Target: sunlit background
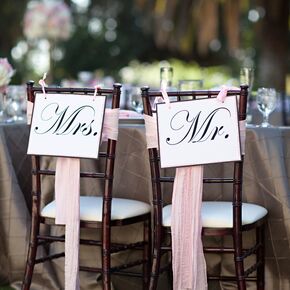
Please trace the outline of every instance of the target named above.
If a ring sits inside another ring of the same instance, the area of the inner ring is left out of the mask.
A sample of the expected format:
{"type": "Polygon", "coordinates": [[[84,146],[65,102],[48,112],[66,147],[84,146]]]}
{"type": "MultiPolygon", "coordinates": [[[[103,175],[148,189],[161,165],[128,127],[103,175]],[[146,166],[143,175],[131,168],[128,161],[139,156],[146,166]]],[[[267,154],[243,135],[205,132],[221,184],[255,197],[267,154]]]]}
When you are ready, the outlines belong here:
{"type": "Polygon", "coordinates": [[[287,87],[287,75],[289,71],[289,0],[274,1],[258,0],[99,0],[70,0],[17,1],[1,0],[0,5],[1,20],[0,57],[7,58],[17,72],[11,80],[12,84],[24,83],[29,79],[38,80],[44,72],[48,72],[48,81],[52,84],[73,84],[77,82],[91,84],[98,82],[115,81],[140,85],[148,84],[152,86],[159,86],[159,67],[167,63],[174,68],[174,82],[183,79],[204,78],[206,87],[213,87],[219,84],[239,85],[239,69],[243,66],[255,67],[254,89],[260,86],[271,86],[284,93],[287,87]]]}

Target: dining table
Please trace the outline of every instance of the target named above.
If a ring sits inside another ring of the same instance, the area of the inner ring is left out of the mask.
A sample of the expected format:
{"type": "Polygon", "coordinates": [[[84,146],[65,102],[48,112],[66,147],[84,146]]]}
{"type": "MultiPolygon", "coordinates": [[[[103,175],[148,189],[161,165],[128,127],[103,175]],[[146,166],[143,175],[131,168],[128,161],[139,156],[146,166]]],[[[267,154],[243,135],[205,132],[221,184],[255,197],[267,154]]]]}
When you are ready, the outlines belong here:
{"type": "MultiPolygon", "coordinates": [[[[290,148],[290,127],[276,126],[265,128],[254,125],[247,125],[243,188],[243,200],[264,206],[269,213],[266,225],[265,274],[265,290],[290,290],[290,148]]],[[[29,126],[23,123],[0,124],[0,285],[9,284],[16,289],[20,289],[24,271],[30,232],[31,214],[31,168],[30,157],[26,154],[29,137],[29,126]]],[[[132,198],[151,203],[152,197],[150,168],[146,144],[145,129],[142,117],[135,119],[120,120],[116,158],[113,191],[115,197],[132,198]]],[[[64,259],[58,259],[50,262],[35,266],[31,290],[45,289],[64,289],[64,259]]],[[[217,271],[223,274],[234,273],[233,262],[229,256],[206,256],[207,267],[209,271],[217,271]]],[[[142,290],[141,281],[136,278],[120,276],[113,276],[112,282],[114,290],[142,290]]],[[[203,200],[231,200],[230,189],[225,186],[217,186],[213,191],[204,185],[203,200]]],[[[81,290],[102,289],[99,274],[80,272],[81,290]]],[[[87,264],[100,263],[100,252],[85,247],[80,249],[80,264],[87,264]]],[[[124,230],[117,228],[112,231],[112,238],[117,241],[125,239],[131,234],[137,237],[143,233],[137,225],[124,230]]],[[[226,174],[230,170],[227,164],[205,165],[205,175],[226,174]]],[[[52,177],[46,179],[42,192],[45,203],[53,200],[54,184],[52,177]]],[[[100,187],[95,184],[83,182],[81,186],[81,194],[97,195],[100,187]]],[[[209,283],[209,289],[236,289],[236,285],[232,282],[209,283]]],[[[158,289],[169,289],[169,280],[166,274],[162,274],[158,289]]],[[[115,256],[113,263],[117,263],[120,258],[130,260],[134,254],[129,251],[124,254],[115,256]]],[[[82,160],[81,166],[86,169],[96,165],[98,160],[90,161],[82,160]]],[[[48,156],[44,161],[48,167],[54,166],[55,162],[54,158],[48,156]]],[[[62,243],[44,250],[55,251],[63,247],[62,243]]],[[[246,237],[245,244],[250,243],[253,237],[251,233],[246,237]]],[[[80,233],[87,236],[101,234],[85,231],[80,233]]],[[[255,289],[255,285],[250,282],[247,289],[255,289]]],[[[55,232],[61,232],[64,228],[56,227],[55,232]]],[[[227,244],[230,240],[224,239],[223,243],[227,244]]],[[[210,240],[205,242],[214,243],[218,241],[210,240]]],[[[170,203],[170,191],[167,198],[170,203]]]]}

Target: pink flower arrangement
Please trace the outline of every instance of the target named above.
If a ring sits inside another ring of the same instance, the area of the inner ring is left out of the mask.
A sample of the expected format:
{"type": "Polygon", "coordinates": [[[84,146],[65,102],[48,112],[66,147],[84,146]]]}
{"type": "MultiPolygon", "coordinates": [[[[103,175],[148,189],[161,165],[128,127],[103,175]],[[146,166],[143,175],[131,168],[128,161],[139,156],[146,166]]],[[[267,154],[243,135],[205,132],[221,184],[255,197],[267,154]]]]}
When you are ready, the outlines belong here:
{"type": "Polygon", "coordinates": [[[31,1],[28,6],[24,16],[24,32],[25,36],[29,39],[45,38],[51,40],[64,40],[69,38],[71,34],[72,23],[71,12],[68,6],[62,1],[47,1],[41,2],[35,1],[31,1]]]}
{"type": "Polygon", "coordinates": [[[8,58],[0,58],[0,91],[1,93],[5,92],[7,87],[11,80],[11,78],[15,72],[10,64],[7,59],[8,58]]]}

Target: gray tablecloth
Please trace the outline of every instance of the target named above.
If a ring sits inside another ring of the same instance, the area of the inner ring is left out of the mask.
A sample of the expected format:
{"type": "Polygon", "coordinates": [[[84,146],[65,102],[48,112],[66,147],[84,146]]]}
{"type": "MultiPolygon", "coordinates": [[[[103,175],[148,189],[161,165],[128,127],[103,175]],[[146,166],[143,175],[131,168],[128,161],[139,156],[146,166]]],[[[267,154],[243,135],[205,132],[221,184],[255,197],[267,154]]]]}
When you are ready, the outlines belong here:
{"type": "MultiPolygon", "coordinates": [[[[290,225],[289,221],[290,213],[289,179],[290,173],[290,128],[259,128],[253,127],[247,129],[246,153],[244,173],[244,197],[246,201],[253,202],[265,206],[269,211],[269,217],[266,230],[266,290],[290,290],[290,225]]],[[[31,183],[29,158],[26,154],[29,133],[27,125],[5,125],[0,127],[0,276],[0,285],[9,282],[16,288],[20,289],[25,264],[30,225],[30,193],[31,183]]],[[[144,126],[122,125],[120,129],[116,163],[116,170],[114,184],[114,191],[116,196],[135,198],[145,201],[150,202],[151,198],[151,190],[150,171],[145,142],[144,126]]],[[[32,289],[63,289],[63,258],[54,262],[36,266],[32,289]]],[[[136,290],[141,289],[141,282],[136,279],[121,277],[113,278],[114,290],[136,290]]],[[[227,187],[211,189],[205,187],[204,194],[204,199],[230,200],[230,192],[227,187]]],[[[233,270],[227,258],[221,260],[218,256],[207,260],[208,267],[214,270],[218,269],[225,273],[233,270]]],[[[96,283],[96,274],[81,272],[81,281],[82,289],[101,289],[100,283],[96,283]]],[[[122,231],[117,228],[113,235],[115,239],[125,239],[129,236],[141,234],[140,228],[135,227],[122,231]]],[[[99,263],[99,252],[93,257],[91,248],[81,250],[81,262],[99,263]]],[[[214,176],[217,172],[225,174],[229,170],[227,166],[219,166],[215,165],[206,167],[205,174],[214,176]]],[[[53,180],[47,180],[44,192],[45,200],[51,200],[53,191],[53,180]]],[[[98,186],[91,184],[82,184],[82,189],[87,194],[97,194],[98,186]]],[[[162,276],[159,289],[168,289],[166,274],[162,276]]],[[[221,289],[236,289],[233,283],[223,283],[221,289]]],[[[84,162],[83,167],[97,166],[96,164],[84,162]]],[[[219,289],[218,285],[210,285],[209,289],[219,289]]],[[[53,163],[52,159],[46,161],[49,168],[53,163]]],[[[116,261],[123,257],[115,256],[116,261]]],[[[250,235],[245,243],[251,240],[250,235]]],[[[129,260],[130,255],[124,257],[129,260]]]]}

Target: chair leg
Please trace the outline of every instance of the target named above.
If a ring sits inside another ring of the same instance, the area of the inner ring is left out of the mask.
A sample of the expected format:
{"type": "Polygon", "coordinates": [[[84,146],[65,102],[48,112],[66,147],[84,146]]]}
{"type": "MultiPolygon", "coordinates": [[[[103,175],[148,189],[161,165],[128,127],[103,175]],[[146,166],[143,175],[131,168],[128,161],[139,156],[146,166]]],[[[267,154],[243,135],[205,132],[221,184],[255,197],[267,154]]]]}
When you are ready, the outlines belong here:
{"type": "Polygon", "coordinates": [[[38,243],[37,236],[39,232],[39,221],[32,223],[29,246],[28,251],[26,266],[22,286],[22,290],[28,290],[30,289],[35,263],[38,243]]]}
{"type": "Polygon", "coordinates": [[[111,258],[110,247],[111,241],[110,232],[110,228],[105,228],[104,230],[103,228],[102,248],[102,274],[103,290],[111,290],[111,275],[110,271],[111,265],[111,258]]]}
{"type": "Polygon", "coordinates": [[[158,285],[158,281],[159,277],[161,260],[161,230],[156,228],[159,226],[156,226],[154,230],[154,242],[153,255],[151,271],[150,279],[149,290],[156,290],[158,285]]]}
{"type": "Polygon", "coordinates": [[[256,229],[256,243],[260,245],[260,246],[257,251],[256,256],[256,263],[258,264],[257,273],[257,290],[264,290],[265,286],[264,282],[265,278],[265,266],[264,249],[265,229],[264,225],[262,225],[262,226],[256,229]]]}
{"type": "MultiPolygon", "coordinates": [[[[169,270],[168,271],[168,278],[170,286],[170,288],[168,289],[173,290],[173,273],[172,266],[172,262],[171,263],[170,262],[171,266],[169,270]]],[[[171,260],[172,261],[172,258],[171,260]]]]}
{"type": "Polygon", "coordinates": [[[157,288],[159,276],[160,262],[161,250],[156,248],[154,248],[153,253],[152,267],[151,272],[150,281],[149,290],[156,290],[157,288]]]}
{"type": "Polygon", "coordinates": [[[241,278],[240,279],[242,280],[238,280],[238,289],[241,290],[246,290],[246,283],[245,279],[241,278]]]}
{"type": "MultiPolygon", "coordinates": [[[[111,281],[110,268],[106,262],[104,264],[104,260],[110,260],[110,256],[104,255],[103,253],[103,267],[102,274],[103,290],[111,290],[111,281]]],[[[109,264],[110,266],[110,261],[109,264]]]]}
{"type": "Polygon", "coordinates": [[[143,290],[148,290],[150,273],[151,265],[151,217],[149,217],[148,221],[145,221],[144,224],[144,229],[143,240],[147,243],[144,245],[143,256],[143,260],[147,262],[143,264],[143,290]]]}
{"type": "MultiPolygon", "coordinates": [[[[236,278],[237,282],[238,290],[246,290],[246,282],[244,272],[244,260],[242,257],[242,237],[240,236],[241,237],[234,236],[235,254],[234,253],[235,263],[236,278]]],[[[241,233],[238,234],[241,235],[241,233]]]]}

